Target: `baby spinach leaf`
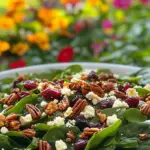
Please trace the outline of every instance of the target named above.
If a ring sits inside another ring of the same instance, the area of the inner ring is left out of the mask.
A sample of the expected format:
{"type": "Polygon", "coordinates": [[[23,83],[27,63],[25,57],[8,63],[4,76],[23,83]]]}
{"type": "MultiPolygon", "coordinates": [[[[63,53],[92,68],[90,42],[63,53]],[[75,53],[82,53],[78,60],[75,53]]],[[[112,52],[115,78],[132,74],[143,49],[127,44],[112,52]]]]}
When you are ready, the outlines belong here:
{"type": "Polygon", "coordinates": [[[12,108],[6,112],[5,111],[5,115],[8,115],[13,112],[14,113],[18,114],[22,112],[24,109],[27,103],[28,104],[34,104],[35,103],[37,99],[37,95],[36,94],[32,94],[32,95],[27,96],[23,98],[12,108]]]}
{"type": "Polygon", "coordinates": [[[137,122],[142,122],[146,120],[147,120],[147,116],[146,116],[142,114],[141,114],[140,110],[139,110],[135,108],[131,108],[125,111],[127,112],[124,113],[124,117],[127,121],[132,122],[139,123],[137,122]]]}
{"type": "Polygon", "coordinates": [[[90,150],[95,148],[99,146],[97,145],[100,145],[103,140],[107,138],[115,135],[118,129],[121,124],[121,120],[116,121],[115,123],[99,132],[94,134],[89,141],[85,149],[86,150],[90,150]]]}
{"type": "Polygon", "coordinates": [[[136,77],[132,76],[119,76],[118,80],[121,81],[130,82],[134,83],[138,83],[141,79],[141,77],[139,76],[136,77]]]}
{"type": "Polygon", "coordinates": [[[33,150],[38,148],[39,139],[37,138],[33,138],[32,142],[31,143],[27,148],[28,149],[29,149],[33,150]]]}
{"type": "Polygon", "coordinates": [[[113,73],[108,69],[98,69],[97,72],[97,74],[103,73],[107,73],[108,74],[113,73]]]}
{"type": "Polygon", "coordinates": [[[149,92],[150,94],[150,91],[147,90],[143,88],[136,88],[136,90],[140,96],[146,96],[149,92]]]}
{"type": "Polygon", "coordinates": [[[36,124],[34,128],[35,128],[36,131],[46,131],[46,132],[52,127],[48,125],[43,123],[39,123],[37,124],[36,124]]]}

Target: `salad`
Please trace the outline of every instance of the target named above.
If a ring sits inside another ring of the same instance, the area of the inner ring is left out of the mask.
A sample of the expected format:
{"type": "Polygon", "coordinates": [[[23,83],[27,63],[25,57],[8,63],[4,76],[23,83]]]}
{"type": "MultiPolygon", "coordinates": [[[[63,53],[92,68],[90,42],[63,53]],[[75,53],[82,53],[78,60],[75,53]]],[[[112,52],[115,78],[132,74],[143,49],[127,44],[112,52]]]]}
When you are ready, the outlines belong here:
{"type": "Polygon", "coordinates": [[[148,82],[146,72],[142,70],[127,76],[120,76],[112,73],[108,70],[104,69],[90,70],[85,70],[79,65],[72,65],[63,70],[51,70],[46,73],[40,74],[30,74],[23,76],[17,76],[16,79],[5,79],[0,81],[0,148],[4,150],[128,150],[150,150],[150,85],[148,82]]]}

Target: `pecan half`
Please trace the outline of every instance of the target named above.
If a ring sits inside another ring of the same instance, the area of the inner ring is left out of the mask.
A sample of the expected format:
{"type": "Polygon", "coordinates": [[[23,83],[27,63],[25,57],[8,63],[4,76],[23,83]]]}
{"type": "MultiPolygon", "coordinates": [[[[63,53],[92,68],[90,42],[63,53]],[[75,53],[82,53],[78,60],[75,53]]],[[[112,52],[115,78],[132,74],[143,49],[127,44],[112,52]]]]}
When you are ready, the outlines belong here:
{"type": "Polygon", "coordinates": [[[147,140],[149,136],[147,135],[149,134],[139,134],[139,138],[142,140],[147,140]]]}
{"type": "Polygon", "coordinates": [[[141,111],[142,114],[146,115],[150,115],[150,104],[143,104],[140,111],[141,111]]]}
{"type": "Polygon", "coordinates": [[[90,91],[90,87],[88,83],[84,82],[83,84],[82,82],[82,86],[81,91],[83,95],[85,95],[90,91]]]}
{"type": "Polygon", "coordinates": [[[20,123],[18,120],[9,120],[11,121],[6,121],[5,123],[6,127],[10,130],[18,130],[19,129],[21,124],[20,123]]]}
{"type": "Polygon", "coordinates": [[[68,99],[66,98],[65,98],[58,104],[58,108],[61,112],[62,111],[66,110],[69,106],[70,104],[68,99]]]}
{"type": "Polygon", "coordinates": [[[69,131],[67,134],[67,141],[75,142],[73,141],[75,141],[75,137],[72,131],[69,131]]]}
{"type": "Polygon", "coordinates": [[[52,150],[51,146],[50,145],[47,141],[41,141],[40,139],[39,146],[39,150],[52,150]]]}
{"type": "Polygon", "coordinates": [[[106,82],[105,84],[102,84],[102,88],[105,92],[109,92],[113,90],[114,88],[114,83],[110,82],[106,82]]]}
{"type": "Polygon", "coordinates": [[[36,133],[34,129],[24,129],[26,130],[22,130],[21,133],[23,133],[25,136],[30,137],[35,137],[36,133]]]}
{"type": "Polygon", "coordinates": [[[103,89],[98,85],[93,83],[91,83],[90,87],[91,91],[100,97],[104,97],[104,93],[105,94],[103,89]]]}
{"type": "Polygon", "coordinates": [[[52,101],[50,102],[46,105],[44,110],[47,115],[51,115],[57,111],[58,109],[58,104],[57,104],[52,101]]]}
{"type": "Polygon", "coordinates": [[[16,93],[12,93],[12,94],[5,98],[4,100],[4,104],[11,105],[12,104],[19,99],[17,94],[16,93]]]}
{"type": "Polygon", "coordinates": [[[104,123],[105,122],[107,118],[106,114],[98,113],[97,114],[97,115],[100,121],[100,123],[104,123]]]}
{"type": "Polygon", "coordinates": [[[33,119],[40,119],[42,115],[41,111],[35,106],[31,104],[26,104],[26,109],[28,113],[30,113],[33,119]]]}
{"type": "Polygon", "coordinates": [[[18,120],[19,116],[16,114],[11,114],[7,116],[5,120],[7,121],[14,120],[18,120]]]}
{"type": "Polygon", "coordinates": [[[72,108],[72,112],[70,116],[68,117],[70,118],[74,118],[78,115],[79,115],[82,110],[83,112],[83,110],[87,104],[86,100],[79,99],[72,108]]]}
{"type": "Polygon", "coordinates": [[[114,94],[117,98],[126,99],[128,96],[124,93],[120,91],[116,91],[115,89],[114,93],[116,94],[114,94]]]}
{"type": "Polygon", "coordinates": [[[81,86],[81,83],[79,82],[72,82],[71,84],[70,82],[69,88],[72,90],[80,90],[81,86]]]}
{"type": "Polygon", "coordinates": [[[4,126],[5,118],[5,116],[1,114],[0,115],[0,127],[4,126]]]}
{"type": "Polygon", "coordinates": [[[146,103],[147,102],[150,101],[150,94],[147,94],[145,98],[146,103]]]}

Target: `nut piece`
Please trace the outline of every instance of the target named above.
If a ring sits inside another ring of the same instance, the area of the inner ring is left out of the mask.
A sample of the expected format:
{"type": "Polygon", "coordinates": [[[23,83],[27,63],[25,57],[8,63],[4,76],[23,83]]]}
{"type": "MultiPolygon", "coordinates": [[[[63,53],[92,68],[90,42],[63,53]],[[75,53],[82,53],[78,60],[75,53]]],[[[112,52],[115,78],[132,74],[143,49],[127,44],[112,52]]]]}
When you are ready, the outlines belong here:
{"type": "Polygon", "coordinates": [[[75,142],[73,141],[75,141],[75,136],[74,136],[72,131],[69,131],[67,134],[67,141],[75,142]]]}
{"type": "Polygon", "coordinates": [[[147,140],[148,138],[148,134],[139,134],[139,138],[142,140],[147,140]]]}
{"type": "Polygon", "coordinates": [[[31,104],[26,104],[26,108],[27,112],[31,115],[33,119],[40,119],[42,115],[41,111],[35,106],[31,104]]]}
{"type": "Polygon", "coordinates": [[[57,111],[58,109],[58,104],[57,104],[52,101],[50,102],[46,105],[45,110],[44,110],[47,115],[51,115],[57,111]]]}
{"type": "Polygon", "coordinates": [[[145,98],[146,103],[147,102],[150,101],[150,94],[147,94],[145,98]]]}
{"type": "Polygon", "coordinates": [[[79,82],[72,82],[69,86],[70,89],[73,90],[80,90],[81,87],[81,83],[79,82]]]}
{"type": "Polygon", "coordinates": [[[104,93],[105,94],[103,89],[98,85],[93,83],[91,83],[90,87],[91,91],[100,97],[104,97],[104,93]]]}
{"type": "Polygon", "coordinates": [[[5,98],[4,100],[4,104],[11,105],[12,104],[19,99],[17,94],[16,93],[12,93],[12,94],[5,98]]]}
{"type": "Polygon", "coordinates": [[[61,112],[62,111],[66,110],[69,106],[70,104],[68,99],[66,98],[65,98],[58,104],[58,108],[61,112]]]}
{"type": "Polygon", "coordinates": [[[105,82],[105,84],[102,84],[102,88],[105,92],[109,92],[113,90],[114,88],[114,83],[110,82],[105,82]]]}
{"type": "Polygon", "coordinates": [[[100,123],[104,123],[105,122],[107,118],[106,114],[98,113],[97,114],[97,115],[100,121],[100,123]]]}
{"type": "Polygon", "coordinates": [[[11,114],[6,117],[6,121],[16,120],[20,117],[16,114],[11,114]]]}
{"type": "Polygon", "coordinates": [[[85,95],[90,91],[90,87],[88,83],[84,82],[83,84],[82,82],[82,89],[81,90],[83,95],[85,95]]]}
{"type": "Polygon", "coordinates": [[[150,104],[143,104],[141,108],[141,113],[145,115],[150,115],[150,104]]]}
{"type": "Polygon", "coordinates": [[[91,136],[95,133],[100,131],[102,129],[96,128],[85,128],[83,132],[80,136],[80,138],[85,139],[86,139],[91,136]]]}
{"type": "Polygon", "coordinates": [[[50,145],[47,141],[41,141],[40,139],[39,146],[39,150],[52,150],[51,146],[50,145]]]}
{"type": "Polygon", "coordinates": [[[114,94],[117,98],[126,99],[128,96],[124,93],[120,91],[116,91],[115,89],[114,93],[116,94],[114,94]]]}
{"type": "Polygon", "coordinates": [[[21,133],[22,133],[26,136],[29,137],[35,137],[36,133],[34,130],[35,129],[24,129],[26,130],[22,130],[21,133]]]}
{"type": "Polygon", "coordinates": [[[0,127],[4,126],[5,118],[5,116],[1,114],[0,115],[0,127]]]}
{"type": "Polygon", "coordinates": [[[68,117],[71,118],[75,118],[78,114],[79,116],[80,112],[82,112],[82,111],[85,107],[87,104],[86,100],[79,99],[72,108],[72,112],[70,116],[68,117]]]}

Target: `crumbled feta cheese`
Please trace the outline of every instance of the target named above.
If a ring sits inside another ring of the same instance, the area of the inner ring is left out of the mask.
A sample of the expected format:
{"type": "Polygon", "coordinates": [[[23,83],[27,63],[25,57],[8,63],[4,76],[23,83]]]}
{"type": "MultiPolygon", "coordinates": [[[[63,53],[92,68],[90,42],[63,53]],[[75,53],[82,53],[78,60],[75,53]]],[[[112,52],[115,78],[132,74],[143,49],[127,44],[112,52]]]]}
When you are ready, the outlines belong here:
{"type": "Polygon", "coordinates": [[[72,112],[72,108],[70,107],[68,107],[64,114],[64,116],[65,118],[69,116],[70,116],[70,115],[72,112]]]}
{"type": "Polygon", "coordinates": [[[73,94],[73,91],[72,91],[68,88],[65,87],[61,89],[61,93],[64,95],[69,96],[73,94]]]}
{"type": "Polygon", "coordinates": [[[137,97],[138,95],[138,91],[137,93],[136,89],[132,88],[128,88],[126,92],[126,94],[130,97],[137,97]]]}
{"type": "Polygon", "coordinates": [[[88,119],[89,118],[91,118],[95,116],[95,110],[92,106],[88,105],[89,106],[86,106],[82,112],[80,114],[84,115],[84,117],[88,119]]]}
{"type": "Polygon", "coordinates": [[[95,106],[98,102],[99,104],[99,102],[101,99],[99,96],[92,92],[88,92],[90,93],[86,94],[86,98],[89,100],[92,100],[92,102],[95,106]]]}
{"type": "Polygon", "coordinates": [[[112,107],[123,107],[128,108],[129,106],[126,102],[122,101],[121,102],[118,98],[117,101],[116,99],[112,107]]]}
{"type": "Polygon", "coordinates": [[[40,104],[41,107],[43,107],[47,105],[47,102],[46,101],[42,101],[40,104]]]}
{"type": "Polygon", "coordinates": [[[81,80],[81,75],[82,77],[81,73],[76,73],[78,74],[73,75],[71,81],[72,82],[76,82],[81,80]]]}
{"type": "Polygon", "coordinates": [[[106,122],[107,126],[109,126],[116,122],[118,120],[120,119],[118,119],[116,114],[115,114],[111,116],[109,116],[107,117],[107,121],[106,122]]]}
{"type": "Polygon", "coordinates": [[[75,126],[76,121],[74,120],[68,120],[67,124],[66,122],[66,127],[71,127],[75,126]]]}
{"type": "Polygon", "coordinates": [[[110,96],[114,96],[115,92],[113,91],[111,91],[111,93],[110,91],[108,95],[110,96]]]}
{"type": "Polygon", "coordinates": [[[6,92],[4,95],[4,99],[5,98],[9,96],[6,92]]]}
{"type": "Polygon", "coordinates": [[[64,119],[65,118],[63,118],[59,116],[57,117],[52,121],[47,122],[47,124],[51,126],[58,125],[58,126],[63,125],[65,124],[64,119]]]}
{"type": "Polygon", "coordinates": [[[43,111],[42,116],[45,116],[47,114],[44,112],[43,111]]]}
{"type": "Polygon", "coordinates": [[[5,134],[9,131],[6,127],[2,127],[0,130],[2,134],[5,134]]]}
{"type": "Polygon", "coordinates": [[[3,107],[4,109],[8,107],[8,105],[4,104],[3,107]]]}
{"type": "Polygon", "coordinates": [[[113,74],[113,75],[117,80],[119,77],[119,75],[117,74],[113,74]]]}
{"type": "Polygon", "coordinates": [[[43,82],[39,83],[37,89],[41,91],[45,85],[45,83],[41,83],[43,82]]]}
{"type": "Polygon", "coordinates": [[[31,122],[32,120],[32,116],[29,114],[25,115],[27,116],[21,116],[20,119],[21,124],[25,124],[31,122]]]}
{"type": "Polygon", "coordinates": [[[148,85],[144,86],[144,90],[145,89],[149,91],[150,91],[150,84],[146,84],[148,85]]]}
{"type": "Polygon", "coordinates": [[[55,98],[53,102],[57,104],[57,103],[60,101],[56,99],[55,98]]]}
{"type": "Polygon", "coordinates": [[[55,143],[56,150],[67,150],[67,147],[66,143],[61,140],[57,140],[55,143]]]}

